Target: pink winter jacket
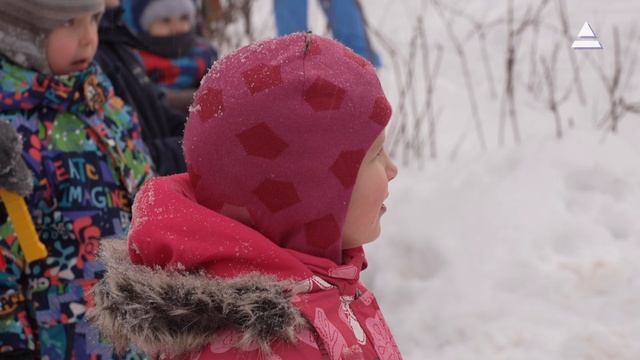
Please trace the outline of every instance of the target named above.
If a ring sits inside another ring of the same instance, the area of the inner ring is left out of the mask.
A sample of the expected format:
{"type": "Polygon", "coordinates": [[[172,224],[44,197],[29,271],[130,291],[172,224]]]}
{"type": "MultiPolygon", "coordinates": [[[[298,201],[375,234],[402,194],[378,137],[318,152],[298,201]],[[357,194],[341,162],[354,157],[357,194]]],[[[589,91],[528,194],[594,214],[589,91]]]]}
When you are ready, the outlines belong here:
{"type": "Polygon", "coordinates": [[[169,358],[190,360],[227,359],[345,359],[401,359],[401,355],[373,294],[359,280],[360,271],[367,267],[362,247],[343,251],[343,263],[339,266],[330,260],[279,247],[258,232],[245,225],[197,204],[187,174],[150,180],[139,193],[134,206],[134,222],[127,242],[117,240],[104,242],[101,255],[107,266],[106,276],[93,290],[95,305],[90,316],[116,348],[121,348],[130,341],[151,355],[162,355],[169,358]]]}

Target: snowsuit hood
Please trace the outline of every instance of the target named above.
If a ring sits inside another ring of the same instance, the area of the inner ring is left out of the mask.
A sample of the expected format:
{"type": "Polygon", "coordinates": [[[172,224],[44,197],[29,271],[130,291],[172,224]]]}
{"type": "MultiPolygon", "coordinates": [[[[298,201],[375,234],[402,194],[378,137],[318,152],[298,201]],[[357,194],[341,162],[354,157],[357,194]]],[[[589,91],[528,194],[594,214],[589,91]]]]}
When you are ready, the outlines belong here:
{"type": "Polygon", "coordinates": [[[110,339],[117,351],[124,351],[131,340],[148,354],[182,354],[198,350],[215,336],[231,328],[239,330],[244,334],[238,347],[245,348],[255,344],[266,350],[272,340],[294,341],[296,328],[304,324],[304,319],[291,303],[291,282],[280,282],[272,276],[250,274],[230,279],[208,277],[205,273],[191,273],[179,270],[159,271],[146,266],[133,264],[129,258],[125,241],[117,240],[104,243],[101,249],[101,258],[107,265],[107,276],[93,290],[96,306],[91,312],[91,316],[106,337],[110,339]]]}
{"type": "Polygon", "coordinates": [[[276,245],[342,263],[342,232],[347,210],[360,165],[368,149],[389,121],[391,109],[372,65],[349,49],[333,40],[305,33],[260,42],[240,49],[216,62],[204,79],[195,97],[186,126],[183,146],[189,174],[199,204],[248,225],[268,238],[276,245]]]}

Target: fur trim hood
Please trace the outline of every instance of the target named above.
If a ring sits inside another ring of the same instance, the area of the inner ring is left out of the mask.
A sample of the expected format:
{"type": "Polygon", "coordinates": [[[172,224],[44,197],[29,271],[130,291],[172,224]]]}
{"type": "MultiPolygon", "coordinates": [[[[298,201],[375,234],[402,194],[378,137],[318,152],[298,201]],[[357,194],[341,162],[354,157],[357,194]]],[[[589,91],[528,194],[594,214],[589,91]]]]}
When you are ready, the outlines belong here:
{"type": "Polygon", "coordinates": [[[148,354],[166,354],[175,356],[198,350],[223,331],[233,329],[241,332],[242,338],[237,347],[244,348],[257,344],[266,352],[270,352],[269,343],[275,340],[295,341],[295,332],[298,327],[306,325],[305,320],[291,302],[293,295],[293,282],[279,281],[273,277],[254,273],[233,278],[214,278],[203,273],[191,273],[177,269],[167,271],[133,264],[128,256],[126,241],[122,240],[103,241],[100,255],[107,267],[106,276],[92,289],[95,305],[88,315],[105,337],[111,341],[117,351],[125,350],[130,341],[148,354]]]}
{"type": "Polygon", "coordinates": [[[24,197],[28,196],[32,191],[32,174],[27,167],[21,157],[22,145],[22,141],[17,133],[8,123],[0,122],[0,187],[19,194],[24,197]]]}

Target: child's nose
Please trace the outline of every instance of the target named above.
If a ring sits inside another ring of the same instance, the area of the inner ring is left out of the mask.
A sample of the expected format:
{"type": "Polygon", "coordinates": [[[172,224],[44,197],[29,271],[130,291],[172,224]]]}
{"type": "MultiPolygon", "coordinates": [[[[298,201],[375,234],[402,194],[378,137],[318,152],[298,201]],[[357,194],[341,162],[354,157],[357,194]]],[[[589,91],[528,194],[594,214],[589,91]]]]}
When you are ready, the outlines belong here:
{"type": "Polygon", "coordinates": [[[81,37],[80,44],[81,47],[84,47],[92,45],[98,41],[97,38],[97,31],[94,30],[90,28],[86,28],[81,37]]]}
{"type": "Polygon", "coordinates": [[[178,35],[189,31],[188,26],[179,18],[172,18],[170,27],[172,35],[178,35]]]}
{"type": "Polygon", "coordinates": [[[390,181],[394,179],[396,177],[398,173],[398,169],[397,167],[391,159],[389,157],[388,161],[387,172],[388,180],[390,181]]]}

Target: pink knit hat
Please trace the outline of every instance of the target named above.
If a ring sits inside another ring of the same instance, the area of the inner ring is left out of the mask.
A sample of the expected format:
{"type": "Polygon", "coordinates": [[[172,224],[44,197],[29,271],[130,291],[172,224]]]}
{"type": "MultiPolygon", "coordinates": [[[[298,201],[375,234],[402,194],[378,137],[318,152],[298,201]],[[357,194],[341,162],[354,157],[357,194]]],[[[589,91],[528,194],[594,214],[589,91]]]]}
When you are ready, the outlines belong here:
{"type": "Polygon", "coordinates": [[[336,41],[310,34],[296,33],[285,37],[264,41],[240,49],[218,61],[204,78],[194,100],[185,129],[184,150],[190,178],[198,203],[252,227],[280,246],[342,263],[342,230],[359,167],[367,150],[389,121],[391,109],[372,65],[367,61],[336,41]]]}

